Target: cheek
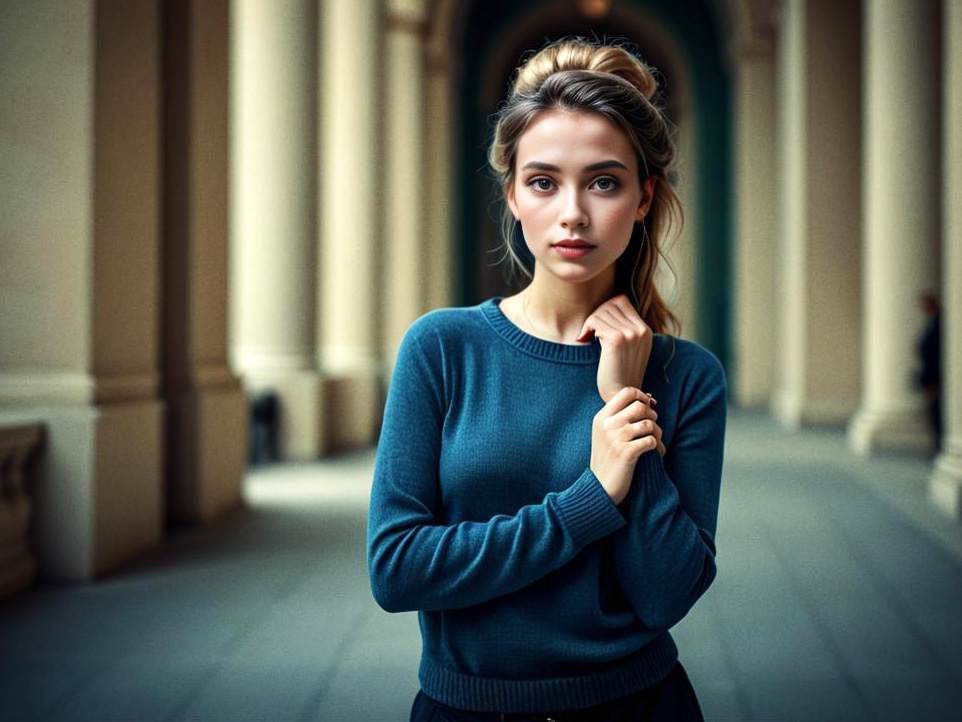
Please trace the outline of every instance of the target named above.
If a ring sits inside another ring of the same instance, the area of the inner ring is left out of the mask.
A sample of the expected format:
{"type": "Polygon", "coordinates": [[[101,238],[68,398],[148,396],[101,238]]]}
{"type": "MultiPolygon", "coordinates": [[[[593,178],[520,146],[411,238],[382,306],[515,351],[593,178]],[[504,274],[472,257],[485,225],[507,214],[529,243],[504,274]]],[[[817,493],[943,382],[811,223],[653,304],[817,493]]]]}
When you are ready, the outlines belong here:
{"type": "Polygon", "coordinates": [[[620,231],[624,233],[630,234],[635,224],[635,216],[637,208],[633,203],[627,202],[603,208],[599,215],[599,219],[608,228],[613,231],[620,231]]]}
{"type": "Polygon", "coordinates": [[[516,207],[519,219],[524,225],[538,225],[544,223],[551,213],[550,204],[528,197],[524,195],[516,196],[516,207]]]}

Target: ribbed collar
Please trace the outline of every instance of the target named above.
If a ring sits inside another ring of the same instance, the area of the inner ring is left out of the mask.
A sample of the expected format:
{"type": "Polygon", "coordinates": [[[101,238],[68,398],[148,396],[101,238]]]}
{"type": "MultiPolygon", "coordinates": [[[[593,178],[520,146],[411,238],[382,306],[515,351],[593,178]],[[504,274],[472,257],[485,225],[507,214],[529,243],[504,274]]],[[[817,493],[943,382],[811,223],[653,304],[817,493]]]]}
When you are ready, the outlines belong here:
{"type": "Polygon", "coordinates": [[[599,361],[601,348],[599,342],[595,340],[588,344],[565,344],[541,339],[525,332],[508,319],[499,306],[503,297],[497,296],[480,303],[478,308],[497,333],[513,345],[534,356],[556,362],[578,364],[595,364],[599,361]]]}

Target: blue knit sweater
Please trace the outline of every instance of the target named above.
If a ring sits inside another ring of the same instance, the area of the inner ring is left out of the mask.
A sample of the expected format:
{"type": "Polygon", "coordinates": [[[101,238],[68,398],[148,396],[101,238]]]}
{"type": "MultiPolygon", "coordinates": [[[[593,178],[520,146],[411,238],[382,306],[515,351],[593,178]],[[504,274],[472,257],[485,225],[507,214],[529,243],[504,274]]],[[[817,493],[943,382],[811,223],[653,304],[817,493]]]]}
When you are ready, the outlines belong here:
{"type": "Polygon", "coordinates": [[[642,388],[655,396],[666,454],[650,451],[638,458],[629,495],[616,507],[589,468],[593,417],[603,406],[596,378],[601,349],[599,342],[575,345],[545,341],[522,331],[502,313],[498,296],[473,307],[436,309],[415,320],[401,342],[388,394],[374,473],[367,536],[369,573],[375,600],[389,612],[418,610],[423,646],[419,677],[423,692],[443,703],[464,710],[535,713],[590,707],[641,690],[665,676],[677,661],[677,649],[668,631],[709,587],[715,575],[715,540],[726,418],[726,382],[722,367],[712,354],[697,344],[656,333],[642,388]]]}

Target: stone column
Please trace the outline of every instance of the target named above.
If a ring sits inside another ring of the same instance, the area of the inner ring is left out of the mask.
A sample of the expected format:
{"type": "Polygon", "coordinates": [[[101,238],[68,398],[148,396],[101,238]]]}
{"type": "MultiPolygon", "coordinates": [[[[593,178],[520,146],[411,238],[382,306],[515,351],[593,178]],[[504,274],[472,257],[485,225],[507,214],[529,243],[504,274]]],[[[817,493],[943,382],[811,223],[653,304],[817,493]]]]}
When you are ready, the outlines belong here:
{"type": "Polygon", "coordinates": [[[427,246],[426,287],[425,308],[449,307],[454,304],[454,280],[458,277],[456,239],[453,223],[455,192],[452,166],[453,120],[452,116],[455,103],[452,92],[454,60],[449,53],[429,55],[426,70],[426,137],[427,197],[431,199],[430,207],[425,209],[425,222],[427,246]]]}
{"type": "Polygon", "coordinates": [[[735,247],[735,389],[739,406],[755,406],[767,403],[772,395],[776,342],[776,270],[777,206],[775,122],[775,66],[774,29],[763,26],[751,37],[743,38],[734,50],[735,71],[735,216],[736,220],[735,247]]]}
{"type": "Polygon", "coordinates": [[[383,225],[382,254],[384,260],[381,283],[385,293],[381,316],[385,320],[382,336],[385,364],[384,379],[390,378],[397,348],[407,327],[426,310],[426,290],[425,275],[429,269],[424,238],[425,220],[424,197],[426,171],[425,162],[424,71],[423,42],[425,31],[425,2],[421,0],[389,0],[388,5],[383,71],[386,105],[391,111],[386,115],[385,148],[387,177],[386,214],[383,225]]]}
{"type": "Polygon", "coordinates": [[[930,482],[930,496],[941,507],[956,517],[962,516],[962,3],[946,1],[943,5],[943,74],[943,213],[942,239],[943,267],[941,332],[943,349],[943,424],[942,451],[936,462],[930,482]]]}
{"type": "Polygon", "coordinates": [[[1,425],[40,424],[46,428],[34,496],[34,539],[42,578],[86,581],[121,566],[159,543],[163,527],[163,405],[159,399],[160,263],[160,11],[157,1],[83,0],[55,3],[12,0],[4,2],[0,27],[0,238],[0,419],[1,425]]]}
{"type": "Polygon", "coordinates": [[[780,33],[778,86],[782,96],[779,103],[780,195],[780,281],[783,303],[778,319],[776,391],[773,398],[776,415],[785,425],[840,424],[848,420],[858,407],[860,376],[860,309],[859,302],[861,157],[860,4],[855,0],[792,0],[783,4],[780,33]]]}
{"type": "Polygon", "coordinates": [[[861,409],[849,428],[851,446],[862,454],[878,449],[921,450],[931,447],[931,433],[925,419],[923,398],[917,386],[917,344],[924,320],[917,301],[919,293],[938,288],[940,212],[939,155],[939,4],[936,0],[869,0],[865,5],[865,177],[863,211],[865,222],[863,278],[863,395],[861,409]]]}
{"type": "Polygon", "coordinates": [[[378,80],[382,53],[379,46],[380,10],[379,0],[353,0],[349,2],[322,2],[320,17],[320,83],[318,92],[320,111],[320,207],[318,227],[320,232],[318,354],[325,387],[325,452],[373,444],[381,394],[381,380],[378,359],[378,311],[382,285],[378,283],[375,259],[384,226],[382,212],[385,173],[379,161],[380,118],[382,107],[378,80]]]}
{"type": "MultiPolygon", "coordinates": [[[[316,358],[317,294],[317,0],[235,0],[231,6],[233,35],[232,115],[231,280],[231,342],[234,366],[243,374],[246,387],[253,391],[272,389],[278,396],[280,404],[280,447],[284,459],[313,459],[319,457],[324,436],[322,409],[323,389],[316,358]]],[[[355,184],[354,177],[343,177],[342,183],[355,184]]]]}
{"type": "Polygon", "coordinates": [[[689,84],[679,84],[671,110],[676,126],[675,137],[678,181],[675,188],[684,210],[684,222],[680,231],[674,229],[667,246],[662,248],[672,267],[664,262],[660,263],[656,274],[655,281],[662,296],[679,320],[681,327],[681,337],[698,342],[701,338],[697,324],[698,286],[696,279],[697,252],[696,244],[700,234],[697,206],[699,195],[697,185],[699,178],[695,170],[698,166],[698,152],[696,119],[693,110],[689,84]]]}
{"type": "Polygon", "coordinates": [[[174,524],[202,522],[240,504],[242,477],[246,461],[247,409],[241,384],[228,368],[227,357],[229,82],[229,0],[167,0],[165,6],[165,114],[164,393],[168,403],[167,432],[167,515],[174,524]]]}

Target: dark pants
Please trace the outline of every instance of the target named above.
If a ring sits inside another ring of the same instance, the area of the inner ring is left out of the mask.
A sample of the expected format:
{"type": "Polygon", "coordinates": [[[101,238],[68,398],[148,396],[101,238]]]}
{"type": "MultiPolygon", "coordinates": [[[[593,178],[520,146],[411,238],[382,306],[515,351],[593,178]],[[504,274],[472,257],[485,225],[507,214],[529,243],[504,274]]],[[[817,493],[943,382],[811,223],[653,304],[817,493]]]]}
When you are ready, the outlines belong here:
{"type": "Polygon", "coordinates": [[[545,722],[550,719],[556,722],[705,722],[695,692],[682,665],[679,661],[668,675],[657,683],[634,694],[588,709],[539,713],[504,714],[496,712],[478,712],[457,710],[436,701],[419,691],[413,703],[410,718],[411,722],[545,722]]]}

